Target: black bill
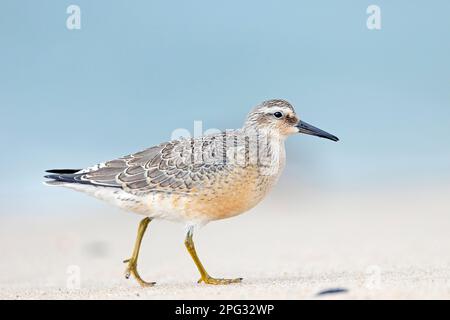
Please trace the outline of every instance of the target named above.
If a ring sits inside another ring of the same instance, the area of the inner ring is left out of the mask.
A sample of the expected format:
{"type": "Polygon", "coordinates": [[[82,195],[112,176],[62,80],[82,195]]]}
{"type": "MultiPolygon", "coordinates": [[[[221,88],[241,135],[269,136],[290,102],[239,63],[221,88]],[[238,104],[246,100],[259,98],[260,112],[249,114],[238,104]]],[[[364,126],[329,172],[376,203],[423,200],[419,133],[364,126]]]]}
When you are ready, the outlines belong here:
{"type": "Polygon", "coordinates": [[[317,136],[323,138],[329,139],[333,141],[339,141],[339,139],[335,136],[315,127],[305,122],[301,121],[300,120],[296,127],[298,128],[299,132],[300,133],[317,136]]]}

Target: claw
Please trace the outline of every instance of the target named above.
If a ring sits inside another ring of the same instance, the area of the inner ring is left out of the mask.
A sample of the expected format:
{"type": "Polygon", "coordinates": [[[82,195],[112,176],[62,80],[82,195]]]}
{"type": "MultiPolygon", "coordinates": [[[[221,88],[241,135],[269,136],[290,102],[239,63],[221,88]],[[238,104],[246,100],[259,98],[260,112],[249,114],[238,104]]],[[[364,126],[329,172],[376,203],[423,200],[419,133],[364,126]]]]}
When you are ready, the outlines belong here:
{"type": "Polygon", "coordinates": [[[137,270],[137,264],[134,260],[130,259],[126,259],[128,260],[124,260],[124,263],[128,263],[127,269],[125,271],[125,279],[129,279],[132,274],[134,277],[141,286],[142,287],[148,287],[152,286],[156,284],[156,282],[147,282],[142,279],[139,274],[137,270]]]}

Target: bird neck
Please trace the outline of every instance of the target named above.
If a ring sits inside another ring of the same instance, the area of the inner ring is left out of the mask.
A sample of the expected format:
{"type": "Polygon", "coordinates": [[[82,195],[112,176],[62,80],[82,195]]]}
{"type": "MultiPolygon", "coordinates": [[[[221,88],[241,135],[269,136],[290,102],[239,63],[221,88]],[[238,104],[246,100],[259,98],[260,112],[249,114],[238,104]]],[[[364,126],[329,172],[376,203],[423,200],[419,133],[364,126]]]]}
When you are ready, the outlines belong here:
{"type": "Polygon", "coordinates": [[[259,166],[266,169],[266,175],[277,175],[283,169],[285,162],[285,141],[286,137],[278,133],[277,131],[264,128],[244,127],[242,130],[242,134],[250,140],[250,149],[252,149],[258,160],[259,166]]]}
{"type": "Polygon", "coordinates": [[[263,128],[255,126],[244,126],[241,130],[242,133],[246,136],[250,137],[255,138],[255,136],[258,141],[266,141],[270,144],[278,145],[279,144],[283,144],[287,137],[279,132],[280,131],[273,129],[275,128],[267,127],[263,127],[263,128]]]}

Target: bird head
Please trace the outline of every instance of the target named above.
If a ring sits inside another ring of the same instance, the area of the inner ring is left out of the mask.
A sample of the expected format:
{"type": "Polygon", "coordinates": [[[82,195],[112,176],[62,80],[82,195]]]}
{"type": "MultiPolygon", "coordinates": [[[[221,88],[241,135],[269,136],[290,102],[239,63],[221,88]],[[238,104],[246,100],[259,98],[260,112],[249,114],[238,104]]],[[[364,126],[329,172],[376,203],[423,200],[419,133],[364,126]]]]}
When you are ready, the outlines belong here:
{"type": "Polygon", "coordinates": [[[275,135],[284,138],[293,134],[300,133],[317,136],[335,141],[340,140],[335,136],[330,134],[307,123],[299,119],[292,105],[288,101],[278,99],[264,101],[257,106],[248,114],[247,119],[244,125],[244,128],[254,130],[262,131],[266,132],[270,135],[275,135]]]}

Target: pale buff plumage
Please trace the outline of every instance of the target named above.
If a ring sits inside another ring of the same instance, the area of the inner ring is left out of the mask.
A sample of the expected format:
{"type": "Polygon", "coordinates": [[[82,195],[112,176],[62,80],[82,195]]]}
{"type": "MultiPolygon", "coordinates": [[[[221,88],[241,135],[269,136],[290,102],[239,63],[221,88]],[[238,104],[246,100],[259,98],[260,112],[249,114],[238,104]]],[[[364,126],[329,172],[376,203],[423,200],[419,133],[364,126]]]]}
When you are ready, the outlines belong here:
{"type": "MultiPolygon", "coordinates": [[[[197,138],[170,141],[145,150],[82,170],[49,170],[53,174],[45,177],[53,179],[46,184],[63,186],[84,192],[126,210],[147,216],[142,235],[150,219],[163,219],[183,222],[189,226],[203,225],[211,221],[227,218],[243,213],[258,204],[278,181],[285,164],[285,139],[290,135],[300,132],[316,135],[334,140],[337,138],[307,124],[300,122],[292,106],[285,100],[270,100],[262,103],[252,110],[242,128],[197,138]]],[[[196,258],[195,249],[187,241],[186,245],[198,267],[205,283],[229,283],[229,281],[212,280],[196,258]]],[[[128,271],[134,274],[141,284],[145,284],[138,274],[135,266],[139,247],[137,247],[136,257],[131,259],[128,271]]],[[[192,227],[190,227],[187,238],[192,240],[192,227]]]]}

